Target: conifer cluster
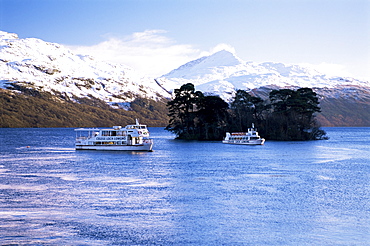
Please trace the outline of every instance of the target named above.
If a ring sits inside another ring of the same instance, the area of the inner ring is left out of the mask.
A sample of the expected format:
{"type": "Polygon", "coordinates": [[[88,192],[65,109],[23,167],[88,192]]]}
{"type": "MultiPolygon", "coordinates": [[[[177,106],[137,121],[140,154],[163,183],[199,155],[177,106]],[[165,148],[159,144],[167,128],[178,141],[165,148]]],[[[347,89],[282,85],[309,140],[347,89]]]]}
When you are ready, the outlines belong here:
{"type": "Polygon", "coordinates": [[[274,90],[270,92],[269,99],[265,100],[251,95],[247,92],[243,90],[238,90],[235,95],[232,102],[229,104],[219,97],[211,95],[207,96],[199,91],[195,91],[194,84],[188,83],[175,90],[173,99],[167,103],[170,119],[166,129],[176,134],[178,139],[215,140],[219,140],[223,138],[226,132],[242,132],[247,130],[253,123],[258,127],[260,135],[269,140],[284,140],[289,141],[326,139],[326,133],[320,129],[315,117],[315,113],[320,112],[319,101],[316,93],[311,88],[301,88],[296,90],[286,89],[274,90]]]}

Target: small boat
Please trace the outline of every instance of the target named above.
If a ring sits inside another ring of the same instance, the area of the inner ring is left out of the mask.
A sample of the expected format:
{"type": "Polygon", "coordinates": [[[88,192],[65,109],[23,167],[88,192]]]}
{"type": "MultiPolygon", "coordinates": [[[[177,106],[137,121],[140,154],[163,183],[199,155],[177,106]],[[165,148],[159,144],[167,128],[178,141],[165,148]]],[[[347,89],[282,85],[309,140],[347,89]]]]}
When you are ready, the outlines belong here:
{"type": "Polygon", "coordinates": [[[229,144],[250,145],[263,145],[265,141],[265,139],[260,137],[257,131],[254,127],[254,124],[252,124],[252,128],[248,128],[248,132],[239,132],[231,133],[231,135],[228,131],[225,138],[222,142],[222,143],[229,144]]]}
{"type": "Polygon", "coordinates": [[[120,126],[113,126],[113,128],[102,129],[94,128],[83,128],[75,129],[76,135],[75,146],[76,150],[108,150],[131,151],[152,151],[153,144],[153,140],[149,138],[149,132],[146,125],[140,125],[137,119],[135,125],[128,125],[123,128],[120,126]]]}

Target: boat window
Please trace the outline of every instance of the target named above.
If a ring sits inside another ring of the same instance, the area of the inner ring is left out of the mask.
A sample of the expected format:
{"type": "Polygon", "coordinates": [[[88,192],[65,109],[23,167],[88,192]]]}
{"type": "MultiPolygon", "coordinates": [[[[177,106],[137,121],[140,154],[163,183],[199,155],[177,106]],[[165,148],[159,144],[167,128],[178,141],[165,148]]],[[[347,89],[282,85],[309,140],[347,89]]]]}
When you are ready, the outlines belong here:
{"type": "Polygon", "coordinates": [[[113,142],[101,142],[102,145],[113,145],[115,143],[113,142]]]}
{"type": "Polygon", "coordinates": [[[102,131],[102,136],[120,136],[116,134],[119,133],[119,131],[102,131]]]}

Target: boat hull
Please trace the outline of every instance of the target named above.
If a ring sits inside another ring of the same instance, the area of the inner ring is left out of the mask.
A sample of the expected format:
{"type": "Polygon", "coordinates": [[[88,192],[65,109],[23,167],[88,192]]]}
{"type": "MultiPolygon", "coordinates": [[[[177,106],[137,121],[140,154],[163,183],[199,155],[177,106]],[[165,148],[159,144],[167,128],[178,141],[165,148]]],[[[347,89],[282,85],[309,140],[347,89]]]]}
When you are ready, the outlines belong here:
{"type": "Polygon", "coordinates": [[[257,140],[242,141],[228,140],[223,140],[222,143],[227,144],[244,145],[263,145],[265,141],[265,139],[261,139],[257,140]]]}
{"type": "Polygon", "coordinates": [[[116,151],[152,151],[153,144],[151,142],[150,144],[136,145],[115,145],[107,146],[87,145],[76,145],[75,148],[77,150],[97,150],[116,151]]]}

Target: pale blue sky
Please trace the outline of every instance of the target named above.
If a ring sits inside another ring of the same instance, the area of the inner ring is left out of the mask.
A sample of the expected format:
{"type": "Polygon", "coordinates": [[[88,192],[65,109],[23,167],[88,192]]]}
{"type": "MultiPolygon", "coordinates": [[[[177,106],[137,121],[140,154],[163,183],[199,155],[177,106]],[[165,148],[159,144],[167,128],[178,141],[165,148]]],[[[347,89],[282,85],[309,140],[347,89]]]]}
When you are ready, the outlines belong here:
{"type": "Polygon", "coordinates": [[[87,52],[102,59],[125,63],[139,70],[154,74],[158,71],[159,75],[202,55],[210,53],[221,45],[231,47],[242,60],[260,62],[269,61],[289,63],[307,63],[335,69],[344,74],[346,72],[356,77],[370,77],[370,0],[365,0],[0,0],[0,30],[16,33],[22,38],[33,37],[40,38],[46,41],[59,43],[69,46],[77,52],[87,52]]]}

